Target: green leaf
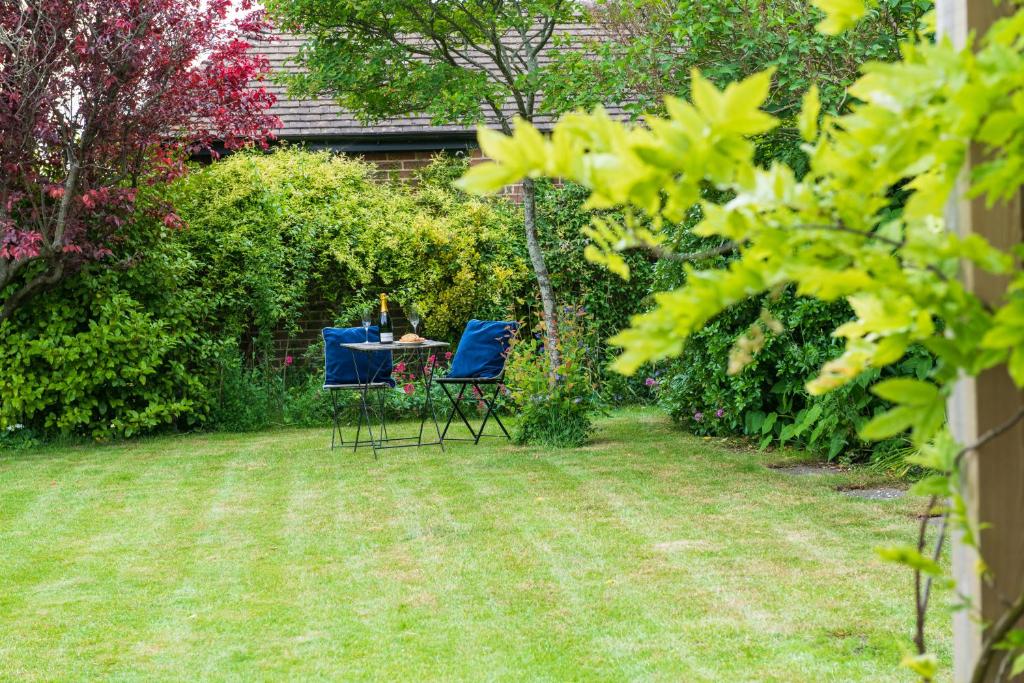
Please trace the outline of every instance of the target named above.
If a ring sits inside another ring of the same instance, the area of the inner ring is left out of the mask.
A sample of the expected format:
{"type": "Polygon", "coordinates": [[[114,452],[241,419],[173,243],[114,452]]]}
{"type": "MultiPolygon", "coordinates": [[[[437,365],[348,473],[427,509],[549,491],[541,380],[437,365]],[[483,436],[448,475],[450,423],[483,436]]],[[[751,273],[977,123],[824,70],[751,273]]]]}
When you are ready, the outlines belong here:
{"type": "Polygon", "coordinates": [[[920,406],[928,405],[936,401],[939,397],[938,387],[930,383],[908,378],[894,378],[877,383],[871,387],[871,391],[878,396],[893,403],[920,406]]]}
{"type": "Polygon", "coordinates": [[[1024,342],[1024,326],[996,325],[987,331],[981,341],[981,346],[990,349],[999,349],[1012,347],[1024,342]]]}
{"type": "Polygon", "coordinates": [[[1019,654],[1015,659],[1012,666],[1009,674],[1011,679],[1016,676],[1024,672],[1024,654],[1019,654]]]}
{"type": "Polygon", "coordinates": [[[812,85],[810,89],[806,92],[803,98],[802,106],[798,121],[798,128],[804,140],[808,142],[813,142],[818,134],[818,118],[820,114],[821,106],[818,85],[812,85]]]}
{"type": "Polygon", "coordinates": [[[860,430],[860,437],[866,440],[876,441],[886,439],[901,433],[911,427],[917,412],[910,407],[899,406],[876,416],[860,430]]]}
{"type": "Polygon", "coordinates": [[[876,548],[876,552],[882,559],[900,564],[933,576],[942,576],[942,571],[940,566],[930,558],[924,556],[914,547],[907,545],[901,545],[876,548]]]}
{"type": "Polygon", "coordinates": [[[821,403],[816,403],[802,415],[797,424],[795,435],[800,435],[818,420],[822,412],[823,407],[821,403]]]}
{"type": "Polygon", "coordinates": [[[930,496],[934,495],[942,497],[947,497],[950,493],[950,480],[948,476],[944,475],[931,475],[918,481],[911,487],[910,491],[913,495],[922,496],[930,496]]]}
{"type": "Polygon", "coordinates": [[[722,97],[723,116],[719,119],[719,125],[724,129],[743,135],[755,135],[766,132],[777,126],[778,120],[760,110],[769,93],[774,69],[770,68],[752,75],[742,81],[727,86],[722,97]]]}
{"type": "Polygon", "coordinates": [[[853,27],[866,11],[864,0],[813,0],[812,4],[823,11],[827,17],[816,26],[818,31],[827,35],[836,35],[853,27]]]}
{"type": "Polygon", "coordinates": [[[1008,371],[1014,382],[1019,387],[1024,387],[1024,346],[1017,346],[1012,350],[1008,364],[1008,371]]]}
{"type": "Polygon", "coordinates": [[[930,654],[910,655],[906,655],[901,662],[901,666],[909,669],[918,675],[921,679],[930,681],[935,679],[938,672],[938,663],[935,654],[930,654]]]}
{"type": "Polygon", "coordinates": [[[484,194],[496,192],[504,187],[521,179],[521,175],[506,165],[492,162],[485,162],[472,167],[459,179],[455,183],[456,187],[473,194],[484,194]]]}
{"type": "Polygon", "coordinates": [[[952,470],[955,458],[961,448],[947,431],[943,431],[931,442],[924,445],[915,453],[906,457],[906,462],[944,473],[952,470]]]}
{"type": "Polygon", "coordinates": [[[697,69],[693,69],[691,73],[691,87],[693,103],[699,112],[705,116],[709,121],[716,122],[720,121],[726,113],[724,98],[721,92],[709,80],[705,79],[697,69]]]}
{"type": "Polygon", "coordinates": [[[877,367],[888,365],[897,361],[906,353],[909,343],[906,335],[894,335],[886,337],[879,341],[878,345],[872,360],[872,364],[877,367]]]}

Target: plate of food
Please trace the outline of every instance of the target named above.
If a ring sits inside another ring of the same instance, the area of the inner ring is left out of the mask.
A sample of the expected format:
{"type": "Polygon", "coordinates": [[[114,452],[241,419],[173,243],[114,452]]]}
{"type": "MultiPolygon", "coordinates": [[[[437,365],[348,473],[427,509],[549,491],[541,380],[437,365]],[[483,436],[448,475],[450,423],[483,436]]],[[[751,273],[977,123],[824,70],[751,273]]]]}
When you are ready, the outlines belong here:
{"type": "Polygon", "coordinates": [[[398,340],[397,339],[396,344],[405,345],[415,345],[422,344],[428,340],[413,333],[407,333],[398,340]]]}

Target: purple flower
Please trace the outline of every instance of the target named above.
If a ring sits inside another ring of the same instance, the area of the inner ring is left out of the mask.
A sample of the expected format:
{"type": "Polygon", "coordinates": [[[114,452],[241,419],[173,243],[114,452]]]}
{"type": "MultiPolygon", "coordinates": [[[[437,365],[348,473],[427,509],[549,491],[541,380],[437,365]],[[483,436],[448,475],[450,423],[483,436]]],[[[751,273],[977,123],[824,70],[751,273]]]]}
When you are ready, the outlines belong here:
{"type": "Polygon", "coordinates": [[[698,422],[700,422],[703,420],[704,416],[703,412],[698,411],[694,413],[693,419],[698,422]]]}
{"type": "Polygon", "coordinates": [[[725,413],[724,408],[720,408],[716,410],[715,415],[716,418],[720,418],[724,417],[725,413]]]}
{"type": "Polygon", "coordinates": [[[648,387],[653,387],[657,385],[657,380],[652,377],[647,377],[645,381],[645,385],[648,387]]]}

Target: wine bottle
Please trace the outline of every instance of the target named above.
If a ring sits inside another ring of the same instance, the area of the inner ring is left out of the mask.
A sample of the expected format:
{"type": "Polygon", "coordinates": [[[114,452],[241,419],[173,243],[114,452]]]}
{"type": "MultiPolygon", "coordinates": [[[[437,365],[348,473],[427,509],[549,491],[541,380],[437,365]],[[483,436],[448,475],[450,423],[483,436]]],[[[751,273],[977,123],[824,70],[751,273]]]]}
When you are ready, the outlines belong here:
{"type": "Polygon", "coordinates": [[[389,344],[394,342],[392,321],[388,309],[386,294],[380,294],[381,303],[379,329],[379,341],[383,344],[389,344]]]}

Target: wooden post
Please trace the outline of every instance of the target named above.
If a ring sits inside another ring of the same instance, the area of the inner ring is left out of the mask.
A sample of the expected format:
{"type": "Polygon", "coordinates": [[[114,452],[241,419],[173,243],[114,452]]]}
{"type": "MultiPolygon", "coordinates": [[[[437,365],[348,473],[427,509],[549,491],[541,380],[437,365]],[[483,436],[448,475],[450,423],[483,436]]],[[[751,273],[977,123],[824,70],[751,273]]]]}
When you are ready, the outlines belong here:
{"type": "MultiPolygon", "coordinates": [[[[959,591],[969,597],[976,609],[974,616],[962,610],[954,615],[954,681],[968,682],[981,649],[985,626],[976,619],[978,612],[989,624],[1005,611],[1006,603],[1024,590],[1024,424],[1019,424],[964,460],[967,505],[973,519],[992,526],[980,532],[980,553],[993,574],[993,583],[983,581],[977,571],[978,558],[974,550],[954,539],[953,568],[959,591]]],[[[1004,367],[997,367],[973,379],[962,379],[948,403],[951,431],[960,443],[973,443],[983,433],[1007,421],[1024,403],[1024,397],[1012,383],[1004,367]]],[[[951,229],[961,234],[979,233],[1003,250],[1021,242],[1024,235],[1020,195],[1008,204],[986,209],[983,199],[961,200],[967,184],[965,171],[957,201],[950,206],[947,217],[951,229]]],[[[990,0],[937,0],[939,30],[959,46],[965,45],[969,32],[982,33],[1008,9],[1009,2],[997,6],[990,0]]],[[[989,303],[998,304],[1006,286],[1006,279],[985,273],[967,264],[962,276],[967,288],[989,303]]],[[[1003,656],[1001,652],[985,679],[993,682],[1003,656]]],[[[971,149],[967,168],[981,159],[981,148],[971,149]]]]}

